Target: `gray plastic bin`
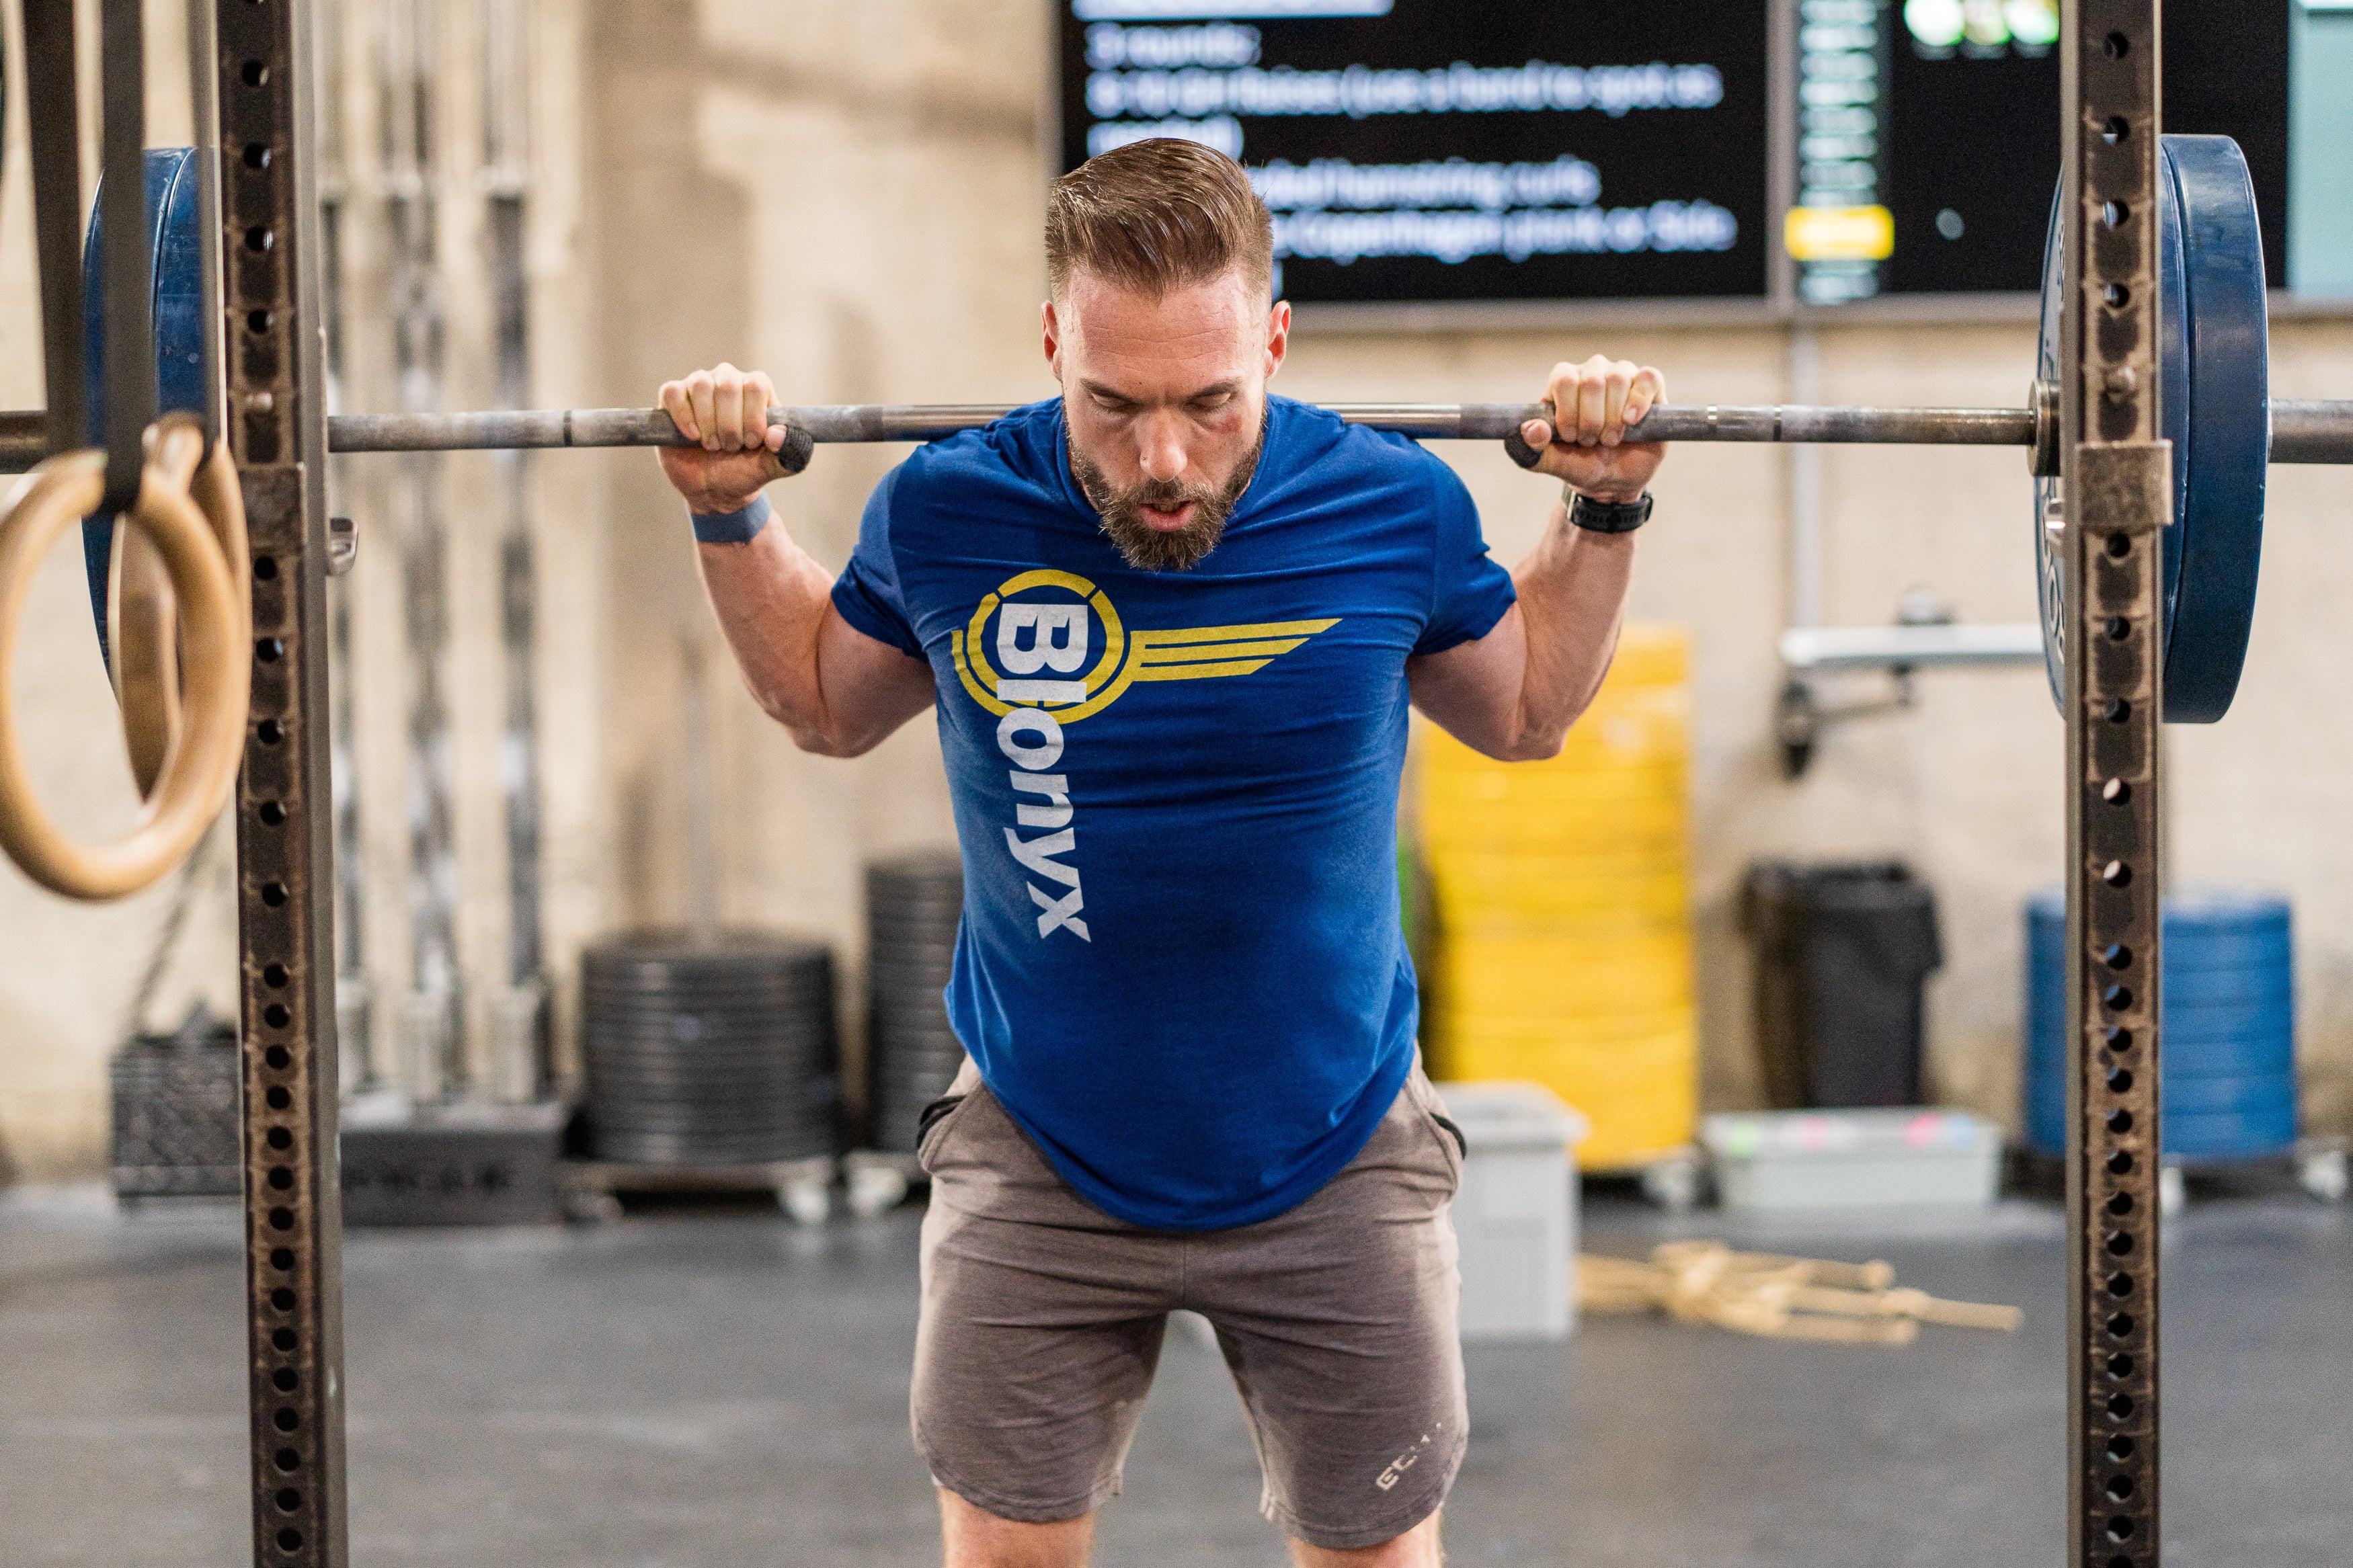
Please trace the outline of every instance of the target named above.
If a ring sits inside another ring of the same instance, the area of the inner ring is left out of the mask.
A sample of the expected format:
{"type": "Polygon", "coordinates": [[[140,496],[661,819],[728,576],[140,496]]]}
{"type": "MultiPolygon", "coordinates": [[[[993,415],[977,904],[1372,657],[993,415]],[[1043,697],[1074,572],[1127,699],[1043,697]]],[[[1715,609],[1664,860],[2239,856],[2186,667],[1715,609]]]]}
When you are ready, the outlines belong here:
{"type": "Polygon", "coordinates": [[[1466,1148],[1463,1180],[1452,1211],[1459,1240],[1462,1284],[1461,1330],[1464,1340],[1558,1339],[1571,1333],[1576,1317],[1570,1271],[1577,1247],[1577,1184],[1572,1150],[1590,1131],[1587,1120],[1542,1085],[1519,1082],[1450,1082],[1437,1085],[1450,1118],[1461,1129],[1466,1148]]]}

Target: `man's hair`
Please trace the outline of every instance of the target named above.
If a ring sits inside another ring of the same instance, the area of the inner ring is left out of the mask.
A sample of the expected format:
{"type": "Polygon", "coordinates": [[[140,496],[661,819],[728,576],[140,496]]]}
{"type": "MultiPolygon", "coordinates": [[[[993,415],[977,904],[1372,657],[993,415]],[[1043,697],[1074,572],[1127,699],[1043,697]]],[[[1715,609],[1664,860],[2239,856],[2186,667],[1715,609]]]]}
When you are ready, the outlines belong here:
{"type": "Polygon", "coordinates": [[[1045,238],[1050,284],[1055,298],[1062,298],[1072,274],[1082,269],[1118,286],[1157,297],[1240,268],[1248,283],[1261,291],[1271,289],[1272,230],[1271,216],[1238,164],[1216,150],[1181,140],[1156,138],[1134,142],[1094,157],[1054,183],[1048,206],[1045,238]]]}

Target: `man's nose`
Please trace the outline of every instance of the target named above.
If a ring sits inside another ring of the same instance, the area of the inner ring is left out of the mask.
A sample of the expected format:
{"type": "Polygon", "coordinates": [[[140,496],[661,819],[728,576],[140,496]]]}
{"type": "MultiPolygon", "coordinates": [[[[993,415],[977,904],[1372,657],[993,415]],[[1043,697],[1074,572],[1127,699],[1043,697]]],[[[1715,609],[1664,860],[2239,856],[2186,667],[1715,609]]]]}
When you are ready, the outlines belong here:
{"type": "Polygon", "coordinates": [[[1168,414],[1149,414],[1138,424],[1139,463],[1145,479],[1156,483],[1170,483],[1182,479],[1189,464],[1177,420],[1168,414]]]}

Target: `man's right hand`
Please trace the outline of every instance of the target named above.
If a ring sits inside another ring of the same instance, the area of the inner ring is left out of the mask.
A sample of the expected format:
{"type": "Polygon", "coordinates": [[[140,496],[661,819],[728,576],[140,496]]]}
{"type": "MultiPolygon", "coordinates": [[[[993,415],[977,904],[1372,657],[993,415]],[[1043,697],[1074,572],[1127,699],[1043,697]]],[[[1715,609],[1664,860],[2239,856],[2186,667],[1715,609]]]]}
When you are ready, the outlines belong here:
{"type": "Polygon", "coordinates": [[[708,514],[733,512],[748,506],[765,486],[787,473],[776,455],[786,440],[786,426],[768,425],[767,410],[777,402],[774,386],[765,373],[744,372],[725,363],[661,385],[658,401],[684,436],[700,445],[657,448],[664,474],[694,512],[708,514]]]}

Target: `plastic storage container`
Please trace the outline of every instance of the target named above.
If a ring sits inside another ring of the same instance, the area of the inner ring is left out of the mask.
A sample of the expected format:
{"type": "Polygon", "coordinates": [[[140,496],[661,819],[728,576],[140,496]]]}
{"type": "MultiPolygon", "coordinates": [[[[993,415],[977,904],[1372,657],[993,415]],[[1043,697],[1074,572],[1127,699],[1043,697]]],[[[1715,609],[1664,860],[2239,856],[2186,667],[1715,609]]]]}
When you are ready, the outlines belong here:
{"type": "Polygon", "coordinates": [[[1576,1317],[1570,1269],[1577,1247],[1577,1184],[1572,1153],[1588,1130],[1587,1121],[1540,1083],[1451,1082],[1437,1085],[1450,1118],[1460,1127],[1466,1147],[1463,1179],[1453,1209],[1462,1279],[1461,1331],[1464,1340],[1558,1339],[1571,1333],[1576,1317]]]}
{"type": "MultiPolygon", "coordinates": [[[[2165,900],[2162,932],[2160,1135],[2163,1154],[2178,1159],[2227,1161],[2276,1154],[2295,1144],[2297,1131],[2293,930],[2290,907],[2284,899],[2260,894],[2187,891],[2165,900]]],[[[2066,944],[2063,901],[2052,891],[2030,900],[2027,910],[2025,1124],[2028,1144],[2042,1154],[2063,1154],[2067,1138],[2066,944]]]]}
{"type": "Polygon", "coordinates": [[[2000,1127],[1965,1112],[1937,1110],[1844,1110],[1715,1114],[1703,1119],[1701,1141],[1711,1160],[1723,1207],[1734,1210],[1990,1205],[1998,1193],[2002,1141],[2000,1127]]]}
{"type": "Polygon", "coordinates": [[[1755,957],[1757,1026],[1768,1097],[1780,1109],[1914,1106],[1920,1103],[1925,983],[1942,960],[1934,892],[1900,862],[1882,861],[1805,866],[1768,861],[1751,866],[1744,886],[1740,910],[1755,957]]]}

